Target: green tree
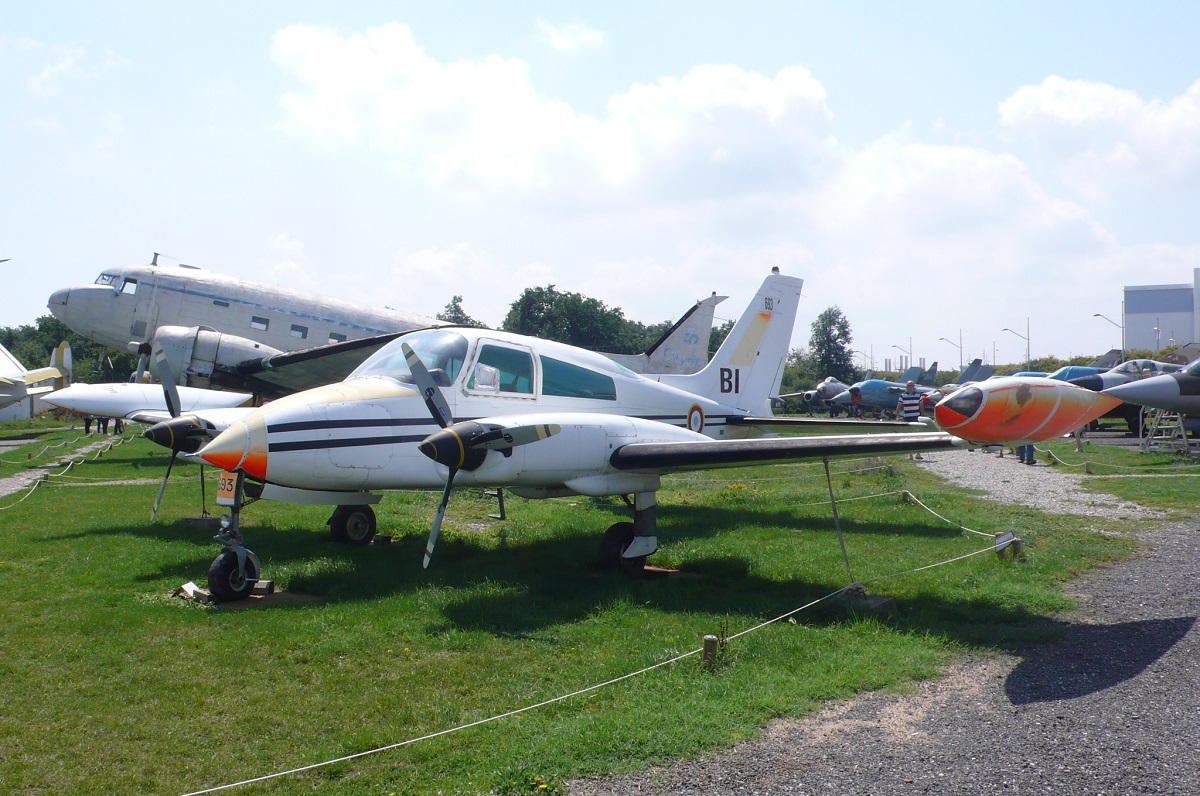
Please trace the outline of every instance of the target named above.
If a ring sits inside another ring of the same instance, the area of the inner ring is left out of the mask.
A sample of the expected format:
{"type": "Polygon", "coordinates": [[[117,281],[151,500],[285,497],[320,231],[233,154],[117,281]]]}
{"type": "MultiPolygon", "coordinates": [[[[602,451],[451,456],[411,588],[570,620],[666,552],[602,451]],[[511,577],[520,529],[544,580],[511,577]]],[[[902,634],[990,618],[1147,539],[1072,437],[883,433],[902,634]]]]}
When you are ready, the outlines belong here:
{"type": "Polygon", "coordinates": [[[736,323],[731,319],[713,326],[710,332],[709,350],[710,358],[720,347],[736,323]]]}
{"type": "Polygon", "coordinates": [[[577,293],[557,291],[554,285],[543,287],[527,288],[512,304],[501,326],[502,330],[558,341],[593,350],[615,353],[638,353],[644,350],[645,327],[626,320],[620,308],[609,308],[602,302],[577,293]]]}
{"type": "Polygon", "coordinates": [[[454,295],[451,300],[436,317],[440,320],[465,326],[477,327],[484,328],[486,325],[466,314],[462,307],[462,295],[454,295]]]}
{"type": "Polygon", "coordinates": [[[851,347],[852,335],[849,322],[837,306],[831,306],[818,315],[811,325],[810,350],[811,367],[815,372],[815,378],[819,380],[831,375],[847,384],[857,380],[857,371],[853,364],[851,347]]]}

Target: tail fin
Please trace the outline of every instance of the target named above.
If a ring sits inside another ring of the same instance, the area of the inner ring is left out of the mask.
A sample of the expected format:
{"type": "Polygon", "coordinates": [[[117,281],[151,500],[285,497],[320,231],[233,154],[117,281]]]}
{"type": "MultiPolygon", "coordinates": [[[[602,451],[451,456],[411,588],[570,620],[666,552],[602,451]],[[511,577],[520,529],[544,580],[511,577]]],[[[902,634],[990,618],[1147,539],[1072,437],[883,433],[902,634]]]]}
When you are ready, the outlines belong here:
{"type": "Polygon", "coordinates": [[[920,366],[913,365],[907,369],[898,377],[897,381],[902,384],[910,380],[916,382],[919,377],[920,379],[921,371],[920,366]]]}
{"type": "Polygon", "coordinates": [[[936,383],[938,368],[938,364],[935,360],[932,364],[929,369],[922,373],[917,383],[922,386],[934,387],[938,385],[936,383]]]}
{"type": "Polygon", "coordinates": [[[982,358],[976,358],[967,365],[959,376],[958,383],[976,380],[976,375],[982,366],[982,358]]]}
{"type": "Polygon", "coordinates": [[[636,372],[648,374],[692,374],[701,370],[708,362],[708,348],[716,305],[727,298],[714,292],[711,297],[698,301],[661,337],[642,354],[623,355],[605,353],[607,357],[636,372]]]}
{"type": "Polygon", "coordinates": [[[72,354],[69,342],[64,340],[51,352],[50,366],[58,369],[61,375],[55,382],[55,389],[61,389],[70,385],[73,380],[73,369],[72,354]]]}
{"type": "Polygon", "coordinates": [[[663,382],[749,413],[770,414],[770,397],[778,394],[784,365],[789,351],[803,283],[803,279],[781,275],[775,269],[764,281],[753,299],[707,366],[698,373],[690,375],[666,375],[659,378],[663,382]]]}

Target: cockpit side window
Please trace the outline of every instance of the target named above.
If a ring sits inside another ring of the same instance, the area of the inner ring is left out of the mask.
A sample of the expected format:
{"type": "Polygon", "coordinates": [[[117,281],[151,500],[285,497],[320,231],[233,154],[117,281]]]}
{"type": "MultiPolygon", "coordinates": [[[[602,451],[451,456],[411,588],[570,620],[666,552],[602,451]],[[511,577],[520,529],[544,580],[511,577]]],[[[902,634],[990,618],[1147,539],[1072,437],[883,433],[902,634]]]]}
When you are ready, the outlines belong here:
{"type": "Polygon", "coordinates": [[[122,294],[129,295],[133,295],[137,288],[138,283],[137,279],[127,277],[121,285],[120,289],[122,294]]]}
{"type": "MultiPolygon", "coordinates": [[[[499,372],[499,393],[533,394],[533,365],[531,353],[524,350],[485,344],[481,347],[477,364],[491,367],[499,372]]],[[[467,384],[467,389],[474,389],[476,377],[473,373],[467,384]]]]}
{"type": "Polygon", "coordinates": [[[541,355],[542,373],[542,393],[547,395],[615,401],[617,397],[614,379],[608,376],[580,366],[547,357],[541,355]]]}

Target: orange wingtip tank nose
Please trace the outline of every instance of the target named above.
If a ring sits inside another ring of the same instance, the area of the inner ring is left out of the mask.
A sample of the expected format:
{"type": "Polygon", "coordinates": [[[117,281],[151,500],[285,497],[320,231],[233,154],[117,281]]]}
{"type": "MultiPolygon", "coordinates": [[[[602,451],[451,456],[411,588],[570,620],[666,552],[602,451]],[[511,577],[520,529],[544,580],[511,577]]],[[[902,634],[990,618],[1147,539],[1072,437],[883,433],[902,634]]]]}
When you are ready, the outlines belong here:
{"type": "Polygon", "coordinates": [[[245,421],[238,421],[222,432],[199,452],[200,458],[212,465],[230,472],[240,469],[248,475],[261,479],[266,479],[267,461],[265,438],[259,423],[249,427],[245,421]]]}
{"type": "Polygon", "coordinates": [[[943,430],[970,441],[982,444],[1003,444],[1039,442],[1069,434],[1120,404],[1116,399],[1065,382],[1037,377],[1012,377],[998,379],[962,388],[944,399],[935,408],[935,418],[943,430]]]}

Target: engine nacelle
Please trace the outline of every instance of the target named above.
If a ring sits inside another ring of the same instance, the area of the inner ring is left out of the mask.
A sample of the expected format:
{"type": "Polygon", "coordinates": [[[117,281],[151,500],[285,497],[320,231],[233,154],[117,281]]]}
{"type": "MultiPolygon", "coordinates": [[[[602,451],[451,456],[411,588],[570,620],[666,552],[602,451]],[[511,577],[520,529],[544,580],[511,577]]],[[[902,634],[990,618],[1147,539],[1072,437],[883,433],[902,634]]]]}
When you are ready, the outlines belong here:
{"type": "Polygon", "coordinates": [[[220,333],[205,327],[159,326],[154,338],[154,346],[162,349],[172,373],[185,386],[204,388],[225,386],[221,379],[221,370],[229,370],[244,361],[280,353],[276,348],[239,336],[220,333]]]}

